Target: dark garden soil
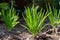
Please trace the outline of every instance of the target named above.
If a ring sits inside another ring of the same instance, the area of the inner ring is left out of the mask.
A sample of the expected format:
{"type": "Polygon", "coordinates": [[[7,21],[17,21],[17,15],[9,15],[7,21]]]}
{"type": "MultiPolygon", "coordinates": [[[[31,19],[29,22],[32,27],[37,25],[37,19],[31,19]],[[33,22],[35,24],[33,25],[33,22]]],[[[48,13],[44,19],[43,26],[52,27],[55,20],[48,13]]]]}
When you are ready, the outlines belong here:
{"type": "MultiPolygon", "coordinates": [[[[60,40],[60,26],[59,28],[60,25],[57,26],[57,30],[58,28],[57,32],[58,30],[57,35],[55,35],[52,33],[53,29],[51,29],[51,26],[47,26],[42,30],[43,31],[39,33],[35,38],[33,37],[32,36],[29,32],[18,24],[19,25],[15,25],[17,26],[10,32],[7,32],[5,28],[7,26],[3,23],[0,23],[0,40],[60,40]]],[[[19,19],[19,22],[25,25],[24,21],[23,20],[22,18],[20,21],[19,19]]],[[[48,23],[48,21],[45,21],[45,23],[48,23]]]]}

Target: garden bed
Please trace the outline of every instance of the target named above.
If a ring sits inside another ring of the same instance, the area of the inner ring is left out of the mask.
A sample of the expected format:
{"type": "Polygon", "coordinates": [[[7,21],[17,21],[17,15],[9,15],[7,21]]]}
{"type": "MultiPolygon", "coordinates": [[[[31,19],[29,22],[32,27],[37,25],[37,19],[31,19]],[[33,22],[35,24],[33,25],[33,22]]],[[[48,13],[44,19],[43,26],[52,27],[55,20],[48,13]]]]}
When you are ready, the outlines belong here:
{"type": "MultiPolygon", "coordinates": [[[[11,3],[11,7],[10,7],[6,5],[10,5],[6,3],[2,3],[1,6],[1,13],[0,18],[1,16],[0,23],[0,40],[60,40],[60,10],[56,9],[53,5],[53,9],[49,3],[46,5],[46,10],[43,8],[42,8],[39,10],[40,7],[39,6],[35,6],[33,2],[33,4],[30,8],[29,6],[27,7],[26,7],[24,12],[21,13],[24,13],[20,16],[23,16],[21,20],[18,15],[20,14],[18,13],[17,13],[15,9],[13,4],[15,3],[13,2],[11,3]],[[5,6],[8,7],[6,10],[5,6]],[[1,22],[2,21],[4,22],[1,22]]],[[[35,0],[33,0],[33,1],[34,1],[35,0]]]]}
{"type": "MultiPolygon", "coordinates": [[[[5,28],[7,26],[3,23],[1,24],[0,25],[0,40],[55,40],[56,37],[56,40],[60,40],[59,37],[60,39],[60,29],[58,27],[58,32],[56,36],[54,35],[52,35],[53,28],[52,30],[51,27],[51,26],[46,27],[42,30],[43,31],[39,33],[36,37],[32,37],[32,35],[25,29],[18,24],[19,25],[15,25],[17,26],[10,32],[7,32],[5,28]]],[[[20,21],[19,19],[20,23],[24,24],[25,25],[24,21],[20,19],[20,21]]],[[[46,20],[45,24],[47,22],[46,20]]],[[[58,26],[60,26],[59,24],[58,26]]]]}

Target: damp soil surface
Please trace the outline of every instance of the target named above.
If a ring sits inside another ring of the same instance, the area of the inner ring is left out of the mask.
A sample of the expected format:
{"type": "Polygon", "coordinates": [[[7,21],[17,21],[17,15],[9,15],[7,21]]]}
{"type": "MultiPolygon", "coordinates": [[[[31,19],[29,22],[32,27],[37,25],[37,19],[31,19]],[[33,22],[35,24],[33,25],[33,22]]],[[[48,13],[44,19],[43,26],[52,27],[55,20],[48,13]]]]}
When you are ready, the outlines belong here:
{"type": "MultiPolygon", "coordinates": [[[[21,22],[18,24],[17,24],[13,30],[9,32],[7,32],[6,27],[7,26],[3,23],[0,23],[0,40],[60,40],[60,25],[58,25],[57,30],[58,28],[57,33],[57,35],[55,37],[52,33],[54,32],[52,32],[53,30],[51,26],[49,25],[45,27],[42,31],[42,32],[39,33],[36,37],[32,37],[32,35],[26,30],[28,29],[24,29],[22,26],[21,28],[20,23],[22,24],[26,25],[24,24],[26,24],[23,19],[20,19],[19,22],[21,22]]],[[[46,19],[45,23],[49,23],[46,19]]]]}

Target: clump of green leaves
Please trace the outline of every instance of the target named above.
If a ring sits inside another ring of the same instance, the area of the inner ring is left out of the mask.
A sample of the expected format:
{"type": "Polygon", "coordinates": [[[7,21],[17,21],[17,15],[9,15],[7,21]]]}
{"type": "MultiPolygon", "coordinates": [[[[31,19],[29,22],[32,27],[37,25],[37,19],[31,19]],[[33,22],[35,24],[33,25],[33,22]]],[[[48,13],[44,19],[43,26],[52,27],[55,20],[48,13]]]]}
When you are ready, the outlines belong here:
{"type": "Polygon", "coordinates": [[[4,10],[2,7],[1,13],[3,18],[6,25],[6,27],[7,31],[11,31],[15,26],[15,25],[19,23],[17,22],[18,18],[18,15],[16,15],[16,11],[14,9],[12,5],[11,8],[12,9],[4,10]]]}
{"type": "Polygon", "coordinates": [[[50,13],[49,14],[47,13],[48,11],[45,13],[44,14],[44,10],[43,12],[41,7],[41,9],[38,13],[38,5],[36,8],[33,4],[32,8],[29,7],[25,8],[26,13],[25,17],[23,14],[23,17],[27,25],[26,26],[21,24],[21,26],[22,26],[28,30],[33,36],[37,36],[35,35],[40,32],[44,27],[43,28],[44,21],[46,18],[50,13]]]}
{"type": "Polygon", "coordinates": [[[56,27],[60,22],[60,10],[57,10],[57,9],[53,7],[53,10],[49,5],[49,11],[52,12],[48,17],[50,21],[50,23],[53,28],[55,32],[57,32],[56,27]]]}
{"type": "Polygon", "coordinates": [[[2,7],[4,10],[10,9],[9,8],[8,3],[0,3],[0,11],[2,7]]]}
{"type": "Polygon", "coordinates": [[[5,11],[6,10],[10,7],[8,7],[8,3],[0,3],[0,21],[2,21],[2,18],[1,9],[2,7],[5,11]]]}

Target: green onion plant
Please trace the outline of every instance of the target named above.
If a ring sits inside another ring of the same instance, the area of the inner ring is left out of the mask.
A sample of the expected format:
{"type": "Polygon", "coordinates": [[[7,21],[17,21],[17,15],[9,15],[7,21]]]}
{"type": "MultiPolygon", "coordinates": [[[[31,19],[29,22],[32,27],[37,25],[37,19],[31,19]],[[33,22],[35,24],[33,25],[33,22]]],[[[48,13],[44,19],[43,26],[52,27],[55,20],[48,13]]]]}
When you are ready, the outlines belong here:
{"type": "Polygon", "coordinates": [[[56,27],[60,22],[60,10],[57,10],[57,9],[53,7],[53,10],[49,5],[49,11],[52,12],[48,17],[50,22],[50,24],[53,28],[54,29],[54,33],[56,33],[57,32],[56,27]]]}
{"type": "Polygon", "coordinates": [[[22,26],[28,30],[33,36],[36,36],[44,27],[43,28],[44,21],[46,18],[50,13],[49,14],[47,13],[48,11],[45,13],[44,12],[42,9],[41,7],[41,9],[38,13],[38,5],[36,8],[33,4],[32,8],[29,7],[25,8],[26,15],[24,16],[23,14],[23,17],[26,23],[26,26],[22,24],[20,25],[22,26]]]}
{"type": "Polygon", "coordinates": [[[6,25],[6,27],[7,31],[11,31],[15,26],[15,25],[19,23],[17,20],[18,20],[18,15],[16,15],[16,11],[14,9],[12,5],[11,8],[12,9],[4,10],[2,7],[1,13],[3,18],[6,25]]]}

